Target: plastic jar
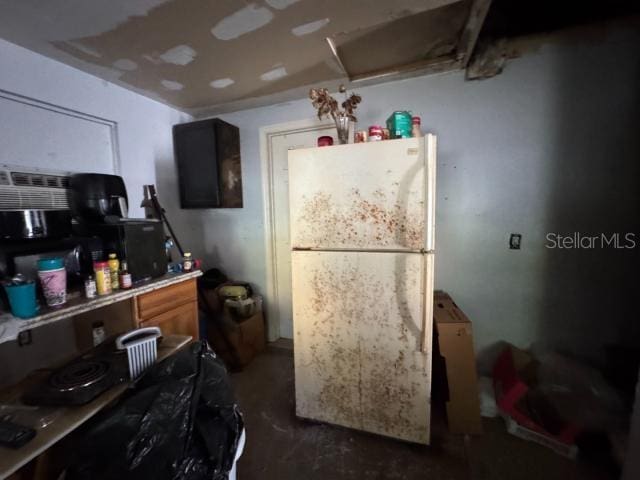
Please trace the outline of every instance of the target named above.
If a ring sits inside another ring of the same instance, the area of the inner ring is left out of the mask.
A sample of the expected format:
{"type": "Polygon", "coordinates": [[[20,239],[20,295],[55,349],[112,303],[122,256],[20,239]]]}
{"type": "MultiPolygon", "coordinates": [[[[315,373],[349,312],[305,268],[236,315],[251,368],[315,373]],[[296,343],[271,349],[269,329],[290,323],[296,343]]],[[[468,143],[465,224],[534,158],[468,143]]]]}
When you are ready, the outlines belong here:
{"type": "Polygon", "coordinates": [[[120,263],[115,253],[110,253],[108,256],[108,263],[110,274],[111,290],[119,290],[119,277],[120,263]]]}
{"type": "Polygon", "coordinates": [[[97,295],[106,295],[112,293],[111,283],[111,279],[110,270],[108,262],[104,261],[100,261],[98,262],[94,262],[94,269],[96,284],[97,295]]]}
{"type": "Polygon", "coordinates": [[[38,272],[38,276],[40,280],[47,305],[52,307],[61,305],[66,302],[66,271],[64,267],[64,262],[62,257],[54,257],[50,258],[43,258],[37,261],[38,272]]]}

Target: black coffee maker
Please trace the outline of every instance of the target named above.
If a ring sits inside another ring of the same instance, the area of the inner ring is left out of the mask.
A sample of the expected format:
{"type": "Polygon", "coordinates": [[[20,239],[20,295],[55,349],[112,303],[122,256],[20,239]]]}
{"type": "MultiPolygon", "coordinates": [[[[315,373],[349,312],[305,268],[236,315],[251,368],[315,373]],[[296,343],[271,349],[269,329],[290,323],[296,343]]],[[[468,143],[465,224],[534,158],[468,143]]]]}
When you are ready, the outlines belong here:
{"type": "Polygon", "coordinates": [[[74,228],[79,236],[97,236],[103,241],[105,254],[116,253],[120,260],[126,259],[128,267],[134,281],[161,276],[167,272],[167,264],[164,227],[160,220],[128,219],[128,197],[123,179],[116,175],[83,173],[72,175],[70,179],[70,204],[76,223],[74,228]]]}
{"type": "Polygon", "coordinates": [[[70,179],[70,204],[75,217],[80,221],[88,223],[117,223],[122,219],[128,217],[128,199],[125,185],[122,177],[115,175],[89,173],[73,174],[70,179]]]}

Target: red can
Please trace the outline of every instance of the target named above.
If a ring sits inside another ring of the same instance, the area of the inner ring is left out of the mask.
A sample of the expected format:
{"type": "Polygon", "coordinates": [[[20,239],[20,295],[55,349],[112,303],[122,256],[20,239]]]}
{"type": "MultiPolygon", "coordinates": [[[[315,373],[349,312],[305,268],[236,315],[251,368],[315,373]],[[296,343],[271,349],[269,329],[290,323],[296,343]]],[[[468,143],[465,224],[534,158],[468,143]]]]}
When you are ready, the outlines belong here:
{"type": "Polygon", "coordinates": [[[377,125],[373,125],[369,127],[369,141],[379,141],[383,140],[384,136],[383,135],[383,128],[377,125]]]}
{"type": "Polygon", "coordinates": [[[317,138],[317,146],[319,147],[332,146],[333,144],[333,138],[330,136],[321,136],[317,138]]]}

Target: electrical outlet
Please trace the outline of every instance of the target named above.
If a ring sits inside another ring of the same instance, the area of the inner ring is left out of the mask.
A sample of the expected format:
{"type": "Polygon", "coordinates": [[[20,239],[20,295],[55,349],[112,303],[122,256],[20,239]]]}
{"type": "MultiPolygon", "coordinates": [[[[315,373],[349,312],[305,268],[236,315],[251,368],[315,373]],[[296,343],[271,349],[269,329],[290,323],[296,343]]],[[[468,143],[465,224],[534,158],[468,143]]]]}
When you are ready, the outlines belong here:
{"type": "Polygon", "coordinates": [[[522,236],[521,234],[513,233],[510,235],[509,244],[509,248],[517,250],[521,248],[521,244],[522,236]]]}
{"type": "Polygon", "coordinates": [[[19,332],[17,339],[18,341],[18,345],[21,347],[32,344],[32,334],[31,330],[26,330],[24,331],[19,332]]]}

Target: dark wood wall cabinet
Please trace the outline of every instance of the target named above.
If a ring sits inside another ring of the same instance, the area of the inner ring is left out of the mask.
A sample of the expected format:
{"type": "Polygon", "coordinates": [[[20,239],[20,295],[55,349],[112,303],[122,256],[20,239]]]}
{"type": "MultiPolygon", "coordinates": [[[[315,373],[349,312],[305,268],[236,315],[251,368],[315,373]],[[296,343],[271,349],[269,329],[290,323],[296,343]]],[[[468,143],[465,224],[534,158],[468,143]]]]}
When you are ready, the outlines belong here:
{"type": "Polygon", "coordinates": [[[178,171],[181,208],[189,209],[196,208],[239,208],[243,207],[239,128],[216,118],[175,125],[173,129],[174,150],[178,171]]]}

